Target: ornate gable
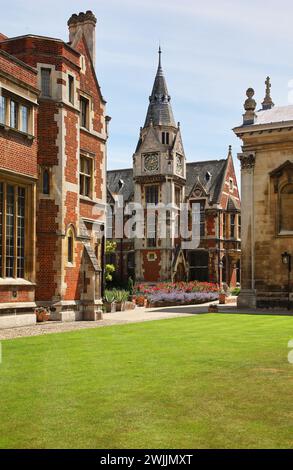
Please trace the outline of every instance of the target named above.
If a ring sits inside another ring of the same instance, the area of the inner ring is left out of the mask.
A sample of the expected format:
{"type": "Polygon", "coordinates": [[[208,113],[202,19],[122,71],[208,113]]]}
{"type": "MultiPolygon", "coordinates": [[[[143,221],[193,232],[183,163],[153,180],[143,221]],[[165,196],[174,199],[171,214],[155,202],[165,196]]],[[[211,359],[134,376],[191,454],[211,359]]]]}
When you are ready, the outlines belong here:
{"type": "Polygon", "coordinates": [[[180,130],[178,130],[174,143],[173,150],[177,153],[184,156],[185,154],[183,146],[183,144],[180,130]]]}
{"type": "Polygon", "coordinates": [[[147,130],[146,134],[141,144],[137,150],[137,154],[138,152],[159,151],[163,151],[165,150],[158,137],[158,135],[156,131],[153,127],[149,127],[147,130]]]}
{"type": "Polygon", "coordinates": [[[201,198],[205,198],[209,196],[205,189],[201,183],[199,178],[198,176],[193,187],[189,195],[188,194],[188,198],[193,198],[197,199],[201,198]]]}

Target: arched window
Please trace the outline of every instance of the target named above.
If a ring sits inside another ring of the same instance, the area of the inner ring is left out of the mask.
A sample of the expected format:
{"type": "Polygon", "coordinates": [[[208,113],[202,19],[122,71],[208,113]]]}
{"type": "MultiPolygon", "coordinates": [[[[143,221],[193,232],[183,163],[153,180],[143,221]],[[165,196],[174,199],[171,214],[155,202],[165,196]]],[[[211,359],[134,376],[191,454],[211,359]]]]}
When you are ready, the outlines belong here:
{"type": "Polygon", "coordinates": [[[280,232],[293,232],[293,216],[292,218],[293,212],[293,184],[289,183],[284,186],[281,190],[280,195],[280,232]]]}
{"type": "Polygon", "coordinates": [[[67,259],[68,263],[73,263],[74,259],[74,237],[73,232],[71,229],[68,231],[67,242],[67,259]]]}
{"type": "Polygon", "coordinates": [[[43,194],[45,194],[49,195],[50,193],[50,180],[49,171],[46,169],[45,168],[43,172],[42,185],[42,190],[43,194]]]}

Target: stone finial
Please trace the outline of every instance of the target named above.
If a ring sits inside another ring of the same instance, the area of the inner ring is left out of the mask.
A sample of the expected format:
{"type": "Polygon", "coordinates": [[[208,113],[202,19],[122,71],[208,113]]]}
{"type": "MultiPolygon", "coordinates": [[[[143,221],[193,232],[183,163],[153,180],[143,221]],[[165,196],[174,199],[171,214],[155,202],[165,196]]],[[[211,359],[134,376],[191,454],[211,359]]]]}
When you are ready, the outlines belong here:
{"type": "Polygon", "coordinates": [[[248,88],[246,92],[247,99],[245,101],[244,106],[245,112],[243,116],[243,124],[246,125],[253,124],[256,116],[255,113],[256,106],[256,102],[254,98],[253,97],[255,93],[253,88],[248,88]]]}
{"type": "Polygon", "coordinates": [[[228,157],[231,156],[232,156],[232,145],[229,145],[228,150],[228,157]]]}
{"type": "Polygon", "coordinates": [[[271,97],[271,93],[270,89],[271,89],[270,77],[267,77],[265,82],[266,88],[266,92],[265,97],[262,103],[262,109],[264,110],[271,109],[274,105],[274,104],[271,97]]]}

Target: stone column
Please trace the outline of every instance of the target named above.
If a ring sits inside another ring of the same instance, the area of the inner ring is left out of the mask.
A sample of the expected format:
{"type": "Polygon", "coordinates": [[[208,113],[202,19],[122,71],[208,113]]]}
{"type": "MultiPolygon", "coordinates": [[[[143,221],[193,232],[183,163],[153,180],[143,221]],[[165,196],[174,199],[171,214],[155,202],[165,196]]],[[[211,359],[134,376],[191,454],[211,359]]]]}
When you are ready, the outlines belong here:
{"type": "Polygon", "coordinates": [[[248,152],[237,155],[241,163],[241,194],[242,216],[242,232],[241,255],[241,292],[238,298],[238,307],[245,307],[252,308],[256,306],[256,298],[254,286],[254,176],[255,154],[254,152],[248,152]]]}

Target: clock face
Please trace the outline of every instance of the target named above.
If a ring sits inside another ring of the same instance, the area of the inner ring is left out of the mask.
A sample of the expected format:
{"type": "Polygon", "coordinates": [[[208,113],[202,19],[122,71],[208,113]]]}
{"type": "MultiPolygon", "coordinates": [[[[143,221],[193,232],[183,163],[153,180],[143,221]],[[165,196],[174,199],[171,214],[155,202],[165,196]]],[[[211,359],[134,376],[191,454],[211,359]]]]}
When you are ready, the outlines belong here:
{"type": "Polygon", "coordinates": [[[145,155],[144,160],[144,168],[146,171],[153,172],[158,170],[159,169],[159,165],[158,154],[156,153],[152,153],[154,154],[149,154],[145,155]]]}
{"type": "Polygon", "coordinates": [[[182,158],[180,155],[176,155],[176,173],[180,175],[184,174],[183,173],[183,169],[182,158]]]}

